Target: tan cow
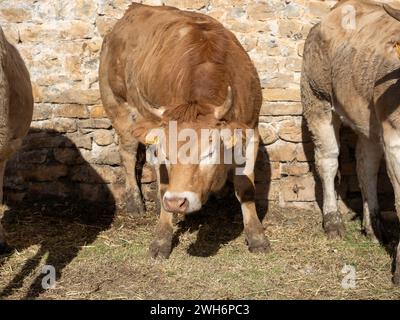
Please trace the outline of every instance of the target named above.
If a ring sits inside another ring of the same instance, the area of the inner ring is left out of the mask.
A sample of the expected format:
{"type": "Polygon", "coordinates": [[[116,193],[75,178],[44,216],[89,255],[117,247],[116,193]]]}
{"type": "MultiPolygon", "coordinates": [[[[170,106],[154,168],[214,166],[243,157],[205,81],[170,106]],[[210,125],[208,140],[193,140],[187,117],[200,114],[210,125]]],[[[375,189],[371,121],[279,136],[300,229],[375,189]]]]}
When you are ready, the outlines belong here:
{"type": "MultiPolygon", "coordinates": [[[[135,174],[136,154],[139,141],[144,142],[153,128],[161,128],[168,137],[171,133],[171,123],[175,122],[178,132],[191,131],[199,135],[202,129],[222,129],[257,128],[262,96],[258,75],[250,59],[234,35],[212,18],[201,14],[182,11],[169,6],[155,7],[133,4],[104,41],[101,55],[100,76],[100,85],[102,100],[107,113],[120,137],[120,150],[127,177],[126,199],[128,211],[142,212],[143,204],[135,174]]],[[[184,214],[199,210],[211,194],[221,189],[234,169],[236,164],[204,164],[202,159],[197,163],[185,163],[179,158],[179,162],[159,163],[156,169],[158,177],[161,212],[155,239],[150,248],[152,257],[169,257],[173,232],[173,213],[184,214]]],[[[269,249],[269,243],[256,213],[254,198],[254,171],[243,175],[234,174],[234,183],[237,197],[241,203],[246,236],[250,251],[265,251],[269,249]]],[[[221,139],[216,150],[206,149],[205,156],[227,150],[221,139]]],[[[167,159],[175,156],[169,147],[165,154],[167,159]]],[[[258,145],[258,133],[256,129],[254,142],[258,145]]],[[[200,151],[200,143],[193,146],[200,151]]],[[[179,141],[177,147],[182,147],[183,142],[179,141]]]]}
{"type": "MultiPolygon", "coordinates": [[[[358,135],[357,155],[357,171],[362,193],[364,206],[363,227],[366,234],[374,240],[380,236],[380,215],[377,196],[377,176],[381,159],[385,155],[388,172],[395,191],[397,212],[400,217],[400,49],[400,12],[387,5],[371,1],[348,0],[340,2],[321,23],[313,27],[306,41],[301,85],[304,114],[315,141],[315,154],[317,169],[322,181],[324,197],[323,202],[323,222],[326,233],[331,237],[344,237],[345,229],[338,208],[334,186],[334,182],[338,167],[339,145],[339,129],[341,121],[351,126],[358,135]]],[[[393,281],[400,285],[400,244],[397,253],[397,265],[393,281]]]]}
{"type": "MultiPolygon", "coordinates": [[[[33,104],[32,90],[29,73],[23,61],[16,48],[9,43],[0,26],[0,202],[3,198],[3,181],[5,168],[7,160],[20,148],[23,139],[26,135],[29,129],[32,120],[33,104]]],[[[6,250],[6,245],[4,231],[0,223],[0,252],[6,250]]]]}

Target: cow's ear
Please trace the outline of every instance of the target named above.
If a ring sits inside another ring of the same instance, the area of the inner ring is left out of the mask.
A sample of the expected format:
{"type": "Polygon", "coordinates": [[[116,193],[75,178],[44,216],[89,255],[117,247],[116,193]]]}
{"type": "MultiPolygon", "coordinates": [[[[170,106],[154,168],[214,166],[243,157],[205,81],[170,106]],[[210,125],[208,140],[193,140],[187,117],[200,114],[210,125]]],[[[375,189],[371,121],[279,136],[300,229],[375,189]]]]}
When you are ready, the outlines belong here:
{"type": "Polygon", "coordinates": [[[141,144],[148,145],[157,143],[157,141],[153,141],[157,138],[153,131],[160,127],[157,123],[150,121],[142,121],[135,124],[132,133],[134,138],[138,140],[141,144]]]}

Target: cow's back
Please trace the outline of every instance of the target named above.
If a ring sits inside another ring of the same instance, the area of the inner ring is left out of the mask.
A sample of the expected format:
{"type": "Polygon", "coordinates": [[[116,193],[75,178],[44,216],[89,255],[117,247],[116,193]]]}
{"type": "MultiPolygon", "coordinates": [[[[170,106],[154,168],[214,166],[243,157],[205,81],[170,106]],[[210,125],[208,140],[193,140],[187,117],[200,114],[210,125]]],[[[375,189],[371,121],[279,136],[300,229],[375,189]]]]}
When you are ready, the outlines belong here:
{"type": "Polygon", "coordinates": [[[372,99],[375,83],[381,77],[400,66],[400,61],[394,47],[395,38],[399,39],[400,23],[387,14],[381,3],[364,0],[347,0],[339,3],[335,8],[321,23],[321,35],[327,45],[329,58],[331,62],[332,72],[332,82],[336,92],[345,91],[350,82],[355,88],[357,93],[366,99],[372,99]],[[353,12],[355,15],[353,20],[353,12]]]}
{"type": "Polygon", "coordinates": [[[29,73],[17,49],[7,41],[1,28],[0,29],[0,114],[0,157],[9,157],[19,146],[23,138],[28,132],[32,118],[33,110],[33,99],[32,90],[29,73]]]}
{"type": "MultiPolygon", "coordinates": [[[[400,60],[395,47],[397,39],[400,40],[400,24],[388,14],[380,3],[366,0],[348,0],[339,2],[333,9],[310,33],[305,46],[303,73],[304,82],[311,86],[317,94],[334,104],[335,109],[346,121],[359,131],[369,136],[371,125],[375,116],[369,107],[378,94],[376,84],[387,75],[400,68],[400,60]]],[[[384,86],[389,87],[392,83],[387,82],[384,86]]]]}
{"type": "Polygon", "coordinates": [[[103,47],[104,54],[102,72],[108,72],[109,83],[115,95],[121,97],[130,104],[135,105],[139,104],[135,94],[137,87],[153,105],[174,105],[194,100],[204,103],[221,104],[225,99],[228,85],[233,87],[235,98],[235,117],[251,125],[255,125],[261,105],[261,88],[257,73],[250,59],[234,35],[213,18],[201,14],[183,11],[170,7],[156,7],[134,4],[129,9],[106,38],[103,47]],[[185,72],[184,67],[201,66],[190,72],[185,72]],[[199,50],[206,54],[198,56],[193,53],[199,50]]]}

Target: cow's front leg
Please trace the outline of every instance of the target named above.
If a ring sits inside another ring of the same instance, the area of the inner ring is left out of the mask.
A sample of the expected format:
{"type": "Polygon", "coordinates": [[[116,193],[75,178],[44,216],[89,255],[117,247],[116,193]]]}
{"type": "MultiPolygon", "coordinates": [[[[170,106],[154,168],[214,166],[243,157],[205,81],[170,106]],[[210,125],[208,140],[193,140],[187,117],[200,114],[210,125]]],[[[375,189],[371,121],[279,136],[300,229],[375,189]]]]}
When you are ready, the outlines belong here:
{"type": "Polygon", "coordinates": [[[141,214],[145,214],[145,209],[143,200],[142,196],[137,180],[136,174],[137,152],[139,144],[137,141],[128,143],[124,143],[123,139],[121,139],[120,150],[121,159],[126,173],[126,178],[125,203],[125,208],[128,214],[132,214],[136,213],[141,214]]]}
{"type": "Polygon", "coordinates": [[[173,214],[164,210],[162,207],[158,223],[156,229],[156,234],[155,238],[151,244],[149,249],[151,258],[157,258],[165,258],[165,259],[169,258],[172,249],[173,229],[173,214]]]}
{"type": "MultiPolygon", "coordinates": [[[[129,106],[125,103],[119,103],[112,93],[107,94],[103,94],[104,101],[103,102],[106,108],[107,114],[111,120],[119,138],[119,149],[121,158],[122,166],[125,171],[126,182],[125,193],[123,199],[118,199],[120,203],[124,208],[127,213],[131,215],[136,214],[145,214],[145,207],[141,192],[136,175],[136,166],[139,143],[132,135],[135,123],[134,120],[138,117],[133,112],[129,111],[129,106]]],[[[110,88],[106,85],[103,84],[105,92],[109,92],[110,88]]]]}
{"type": "Polygon", "coordinates": [[[257,215],[255,203],[255,193],[254,176],[239,175],[234,177],[234,183],[236,196],[241,204],[241,207],[243,216],[244,230],[248,247],[250,252],[270,252],[271,250],[270,243],[265,235],[263,226],[257,215]]]}

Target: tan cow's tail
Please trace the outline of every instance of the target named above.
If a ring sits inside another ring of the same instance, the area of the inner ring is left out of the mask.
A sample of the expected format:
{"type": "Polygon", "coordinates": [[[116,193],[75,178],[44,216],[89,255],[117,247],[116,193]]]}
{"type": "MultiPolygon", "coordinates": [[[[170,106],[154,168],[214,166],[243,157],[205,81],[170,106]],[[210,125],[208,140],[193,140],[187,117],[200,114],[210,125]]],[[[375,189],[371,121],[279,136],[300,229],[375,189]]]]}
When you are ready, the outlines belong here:
{"type": "Polygon", "coordinates": [[[0,28],[0,148],[6,144],[7,138],[7,128],[6,128],[8,120],[8,116],[10,99],[10,90],[5,68],[7,67],[7,41],[5,36],[1,27],[0,28]]]}

